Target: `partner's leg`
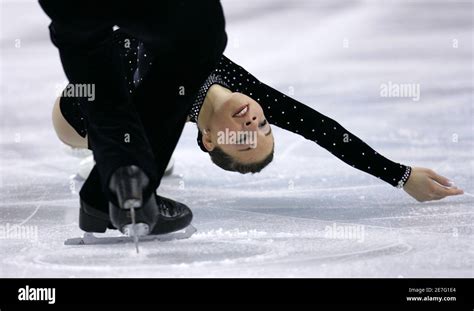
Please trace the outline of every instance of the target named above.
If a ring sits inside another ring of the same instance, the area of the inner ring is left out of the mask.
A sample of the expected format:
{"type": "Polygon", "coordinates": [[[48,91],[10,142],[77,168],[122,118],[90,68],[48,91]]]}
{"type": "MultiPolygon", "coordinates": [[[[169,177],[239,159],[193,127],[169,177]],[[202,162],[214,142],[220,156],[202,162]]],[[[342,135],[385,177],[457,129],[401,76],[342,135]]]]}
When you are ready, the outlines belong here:
{"type": "MultiPolygon", "coordinates": [[[[129,165],[136,165],[143,169],[151,181],[150,185],[155,184],[157,179],[155,175],[154,159],[139,118],[130,104],[127,90],[124,82],[120,59],[112,43],[105,34],[95,43],[90,40],[97,40],[98,36],[84,38],[83,35],[75,36],[76,32],[53,21],[51,28],[51,32],[54,42],[59,48],[62,62],[70,83],[75,84],[89,84],[95,87],[94,101],[84,101],[86,105],[81,105],[88,122],[88,139],[100,172],[103,192],[109,194],[108,184],[111,175],[117,168],[129,165]]],[[[156,188],[151,185],[148,191],[148,195],[156,188]]],[[[113,196],[109,195],[109,199],[113,201],[113,196]]]]}
{"type": "MultiPolygon", "coordinates": [[[[143,79],[149,81],[149,88],[153,85],[152,81],[158,82],[163,81],[164,98],[168,104],[166,109],[152,109],[150,105],[145,111],[160,112],[161,129],[158,134],[163,133],[164,138],[160,139],[161,146],[154,149],[161,155],[161,159],[169,160],[184,124],[192,95],[211,70],[225,45],[225,36],[222,10],[218,1],[204,1],[202,5],[188,1],[166,1],[160,2],[162,10],[144,10],[145,14],[139,15],[130,14],[129,19],[121,19],[117,24],[142,40],[160,61],[169,60],[160,64],[160,71],[151,68],[150,75],[144,75],[143,79]],[[165,76],[168,72],[171,80],[160,80],[160,75],[165,76]],[[218,18],[215,26],[216,19],[208,18],[216,13],[218,18]],[[177,96],[184,96],[174,102],[177,96]],[[194,24],[203,26],[193,28],[194,24]],[[173,104],[180,108],[174,109],[173,104]],[[215,48],[221,46],[221,51],[215,48]],[[154,16],[149,16],[152,11],[154,16]]],[[[128,135],[126,143],[138,137],[116,129],[117,123],[109,125],[107,121],[120,119],[120,113],[124,111],[128,112],[132,110],[125,99],[124,88],[119,86],[122,82],[116,79],[118,75],[113,73],[120,69],[114,52],[109,49],[107,44],[101,44],[110,26],[104,22],[98,25],[91,25],[90,22],[98,19],[88,18],[86,25],[94,28],[81,28],[82,32],[77,33],[78,27],[71,30],[70,26],[78,24],[76,11],[66,25],[65,20],[58,19],[51,28],[55,44],[62,47],[61,56],[66,71],[71,82],[78,81],[93,81],[99,86],[96,101],[104,100],[109,105],[87,105],[86,113],[90,123],[88,130],[90,144],[96,154],[105,155],[103,159],[112,158],[108,152],[115,141],[115,147],[120,146],[114,135],[124,134],[122,140],[128,135]],[[93,134],[96,130],[103,133],[109,130],[108,135],[96,138],[93,134]],[[108,146],[95,143],[101,138],[109,139],[108,146]],[[107,101],[105,89],[113,92],[112,99],[107,101]],[[110,67],[110,71],[96,70],[110,67]],[[103,77],[112,77],[111,81],[103,77]],[[104,152],[97,152],[98,148],[104,152]]],[[[112,171],[104,169],[115,165],[105,162],[99,169],[102,183],[107,191],[108,179],[112,171]]],[[[131,116],[133,123],[118,122],[119,125],[139,126],[135,116],[131,116]]],[[[157,173],[160,179],[164,169],[158,169],[150,173],[151,168],[148,172],[150,177],[157,173]]],[[[139,148],[134,152],[146,157],[149,149],[142,153],[139,148]]],[[[140,7],[140,3],[130,3],[133,8],[140,7]]],[[[142,134],[143,142],[142,146],[147,146],[146,138],[142,134]]],[[[156,105],[157,101],[151,100],[147,102],[156,105]]],[[[167,161],[160,161],[162,165],[166,165],[167,161]]],[[[155,99],[160,99],[154,91],[155,99]]],[[[54,4],[59,2],[51,0],[54,4]]]]}
{"type": "MultiPolygon", "coordinates": [[[[188,102],[192,95],[210,71],[225,47],[224,17],[219,1],[213,0],[198,2],[189,0],[160,2],[161,10],[145,1],[130,3],[128,15],[125,19],[123,11],[117,10],[125,1],[113,6],[112,11],[99,14],[98,10],[88,11],[87,7],[96,4],[90,1],[83,1],[80,8],[72,10],[61,1],[49,0],[40,2],[53,19],[51,30],[53,40],[60,49],[62,61],[70,82],[89,81],[97,85],[95,104],[86,105],[86,113],[89,120],[89,141],[98,162],[105,191],[113,167],[119,167],[122,162],[141,163],[151,179],[159,180],[163,169],[155,169],[149,162],[153,155],[148,152],[148,144],[139,125],[135,115],[129,113],[130,109],[124,93],[123,80],[117,79],[120,72],[115,52],[102,43],[110,34],[112,23],[109,18],[116,18],[119,25],[143,41],[160,63],[160,72],[155,72],[150,80],[162,85],[169,110],[160,117],[165,121],[173,120],[167,124],[161,123],[165,132],[172,132],[169,139],[160,139],[160,146],[168,142],[171,147],[171,152],[164,152],[157,161],[166,165],[184,124],[187,109],[180,104],[169,100],[176,98],[182,103],[188,102]],[[92,23],[94,14],[101,16],[101,23],[92,23]],[[180,105],[181,111],[174,112],[172,105],[180,105]],[[165,125],[169,125],[177,127],[173,129],[165,125]],[[169,73],[170,80],[164,77],[169,73]]],[[[155,112],[161,112],[160,97],[156,91],[147,92],[145,87],[141,94],[152,94],[153,99],[147,98],[150,105],[144,104],[149,112],[152,107],[155,112]]],[[[142,100],[148,96],[137,95],[142,100]]]]}

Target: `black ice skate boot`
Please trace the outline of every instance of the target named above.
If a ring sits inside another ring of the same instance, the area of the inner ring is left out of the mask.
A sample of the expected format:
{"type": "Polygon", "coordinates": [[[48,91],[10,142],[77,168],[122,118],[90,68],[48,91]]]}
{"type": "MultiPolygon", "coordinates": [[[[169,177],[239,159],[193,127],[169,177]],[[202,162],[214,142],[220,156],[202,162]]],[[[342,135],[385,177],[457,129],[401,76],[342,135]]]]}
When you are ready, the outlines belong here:
{"type": "MultiPolygon", "coordinates": [[[[80,209],[79,226],[84,232],[98,233],[102,233],[109,229],[118,229],[110,222],[109,211],[109,204],[102,191],[96,191],[100,185],[100,178],[96,167],[94,167],[80,192],[80,209]]],[[[159,213],[158,221],[152,229],[150,234],[156,235],[165,234],[181,230],[190,225],[193,218],[192,212],[186,205],[164,197],[154,194],[159,213]]]]}
{"type": "Polygon", "coordinates": [[[112,225],[125,234],[136,237],[148,235],[155,226],[159,217],[159,210],[153,193],[147,197],[143,197],[143,193],[149,185],[149,179],[139,167],[132,165],[119,168],[112,175],[109,182],[109,189],[115,196],[116,202],[111,201],[109,204],[109,215],[112,225]]]}

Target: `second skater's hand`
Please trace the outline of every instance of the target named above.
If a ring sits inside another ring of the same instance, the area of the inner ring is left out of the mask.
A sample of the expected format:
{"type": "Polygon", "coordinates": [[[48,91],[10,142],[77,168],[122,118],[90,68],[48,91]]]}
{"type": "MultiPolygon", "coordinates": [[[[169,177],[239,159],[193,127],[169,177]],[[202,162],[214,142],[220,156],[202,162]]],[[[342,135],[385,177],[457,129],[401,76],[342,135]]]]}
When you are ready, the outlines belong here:
{"type": "Polygon", "coordinates": [[[459,195],[464,194],[463,190],[456,187],[449,179],[438,174],[432,170],[427,168],[413,167],[411,174],[403,189],[411,196],[419,202],[422,202],[442,199],[448,196],[459,195]]]}

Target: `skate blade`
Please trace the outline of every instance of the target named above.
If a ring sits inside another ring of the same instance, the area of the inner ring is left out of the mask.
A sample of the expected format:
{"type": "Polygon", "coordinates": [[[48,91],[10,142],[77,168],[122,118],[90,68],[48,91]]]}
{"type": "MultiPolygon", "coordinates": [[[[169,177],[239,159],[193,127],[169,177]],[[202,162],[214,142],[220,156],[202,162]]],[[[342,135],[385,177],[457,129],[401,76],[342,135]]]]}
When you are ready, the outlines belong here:
{"type": "MultiPolygon", "coordinates": [[[[108,237],[98,237],[91,233],[86,232],[83,237],[79,238],[73,238],[65,240],[64,245],[104,245],[119,244],[134,243],[133,237],[126,236],[108,237]]],[[[197,230],[194,226],[190,225],[189,226],[179,231],[174,232],[166,234],[158,235],[147,235],[140,237],[140,242],[154,242],[152,241],[163,242],[177,240],[187,239],[191,237],[197,230]]]]}
{"type": "Polygon", "coordinates": [[[132,224],[124,226],[123,231],[124,236],[133,237],[135,234],[140,237],[146,236],[150,233],[149,227],[147,224],[143,223],[139,223],[134,225],[132,224]]]}

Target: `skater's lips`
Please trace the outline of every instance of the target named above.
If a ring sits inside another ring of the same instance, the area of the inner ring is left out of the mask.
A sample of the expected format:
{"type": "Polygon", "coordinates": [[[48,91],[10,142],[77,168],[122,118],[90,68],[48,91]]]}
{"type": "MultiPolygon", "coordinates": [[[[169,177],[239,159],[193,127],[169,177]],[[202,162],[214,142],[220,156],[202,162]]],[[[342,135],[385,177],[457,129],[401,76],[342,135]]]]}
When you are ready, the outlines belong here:
{"type": "Polygon", "coordinates": [[[249,109],[249,104],[246,104],[242,106],[233,114],[233,117],[243,117],[248,113],[249,109]]]}

